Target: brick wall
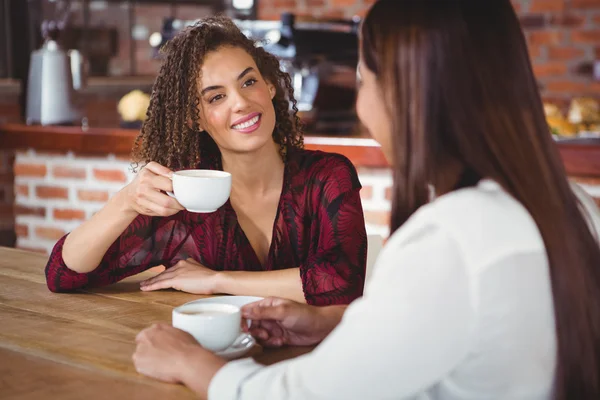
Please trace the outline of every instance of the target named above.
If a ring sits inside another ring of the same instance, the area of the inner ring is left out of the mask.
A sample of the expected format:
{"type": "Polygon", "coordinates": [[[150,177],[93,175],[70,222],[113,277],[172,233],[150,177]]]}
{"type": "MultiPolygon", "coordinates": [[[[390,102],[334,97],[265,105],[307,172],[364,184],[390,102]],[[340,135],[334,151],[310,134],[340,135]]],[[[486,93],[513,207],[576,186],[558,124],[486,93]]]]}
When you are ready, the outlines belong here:
{"type": "MultiPolygon", "coordinates": [[[[108,199],[134,178],[134,174],[130,171],[129,161],[110,155],[106,157],[87,157],[70,154],[60,154],[42,153],[30,150],[23,152],[17,152],[14,167],[15,217],[16,223],[17,247],[41,252],[48,253],[59,238],[89,218],[103,206],[108,199]]],[[[391,172],[386,169],[359,169],[359,175],[363,186],[362,195],[368,233],[388,235],[389,191],[391,184],[391,172]]]]}
{"type": "Polygon", "coordinates": [[[133,178],[129,161],[110,155],[103,157],[85,157],[72,154],[57,154],[41,153],[30,150],[26,152],[17,152],[14,167],[15,216],[17,240],[17,247],[48,253],[59,238],[89,218],[103,206],[107,200],[133,178]]]}
{"type": "MultiPolygon", "coordinates": [[[[17,247],[41,252],[48,253],[59,238],[76,227],[100,209],[112,195],[133,179],[134,175],[130,170],[130,165],[128,160],[110,155],[103,157],[85,157],[70,153],[64,154],[39,153],[32,150],[17,152],[14,167],[15,218],[16,222],[17,247]]],[[[366,223],[367,233],[387,237],[389,233],[390,191],[392,181],[390,169],[358,168],[359,178],[363,186],[361,194],[366,223]]],[[[600,206],[600,178],[575,178],[590,195],[594,196],[600,206]]]]}
{"type": "MultiPolygon", "coordinates": [[[[600,82],[593,80],[593,62],[600,59],[600,0],[512,0],[526,35],[535,72],[540,84],[542,94],[545,100],[553,101],[565,109],[572,98],[578,96],[593,96],[600,99],[600,82]]],[[[259,5],[259,19],[278,19],[281,12],[286,11],[319,17],[350,18],[355,15],[362,16],[374,0],[260,0],[259,5]]]]}

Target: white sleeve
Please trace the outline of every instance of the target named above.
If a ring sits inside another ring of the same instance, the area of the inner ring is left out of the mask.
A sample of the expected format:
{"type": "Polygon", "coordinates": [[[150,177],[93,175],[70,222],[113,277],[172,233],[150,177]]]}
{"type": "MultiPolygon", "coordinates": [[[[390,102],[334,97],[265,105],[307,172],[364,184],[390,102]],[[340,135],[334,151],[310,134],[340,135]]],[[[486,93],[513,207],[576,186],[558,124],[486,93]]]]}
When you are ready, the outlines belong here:
{"type": "Polygon", "coordinates": [[[415,395],[442,379],[467,355],[473,323],[473,310],[468,276],[461,253],[450,236],[435,227],[426,227],[414,234],[399,240],[390,239],[376,263],[374,276],[364,296],[349,306],[339,326],[311,353],[264,368],[250,359],[230,363],[217,373],[209,388],[209,399],[258,399],[346,399],[396,399],[415,395]]]}

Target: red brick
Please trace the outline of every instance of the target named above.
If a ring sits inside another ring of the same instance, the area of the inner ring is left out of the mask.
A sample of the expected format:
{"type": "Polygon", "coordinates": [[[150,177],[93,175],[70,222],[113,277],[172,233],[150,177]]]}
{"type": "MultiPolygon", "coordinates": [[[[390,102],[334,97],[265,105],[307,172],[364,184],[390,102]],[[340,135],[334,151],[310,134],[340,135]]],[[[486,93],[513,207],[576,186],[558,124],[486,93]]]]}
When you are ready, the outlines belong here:
{"type": "Polygon", "coordinates": [[[86,170],[83,168],[77,168],[62,166],[58,166],[53,168],[52,173],[54,177],[59,178],[84,179],[86,178],[86,170]]]}
{"type": "Polygon", "coordinates": [[[590,85],[584,82],[567,81],[561,80],[562,81],[548,82],[546,85],[545,89],[549,91],[560,92],[564,92],[577,93],[586,92],[590,89],[590,85]]]}
{"type": "Polygon", "coordinates": [[[16,204],[14,207],[14,214],[17,216],[34,216],[45,217],[46,215],[46,211],[44,207],[28,207],[16,204]]]}
{"type": "Polygon", "coordinates": [[[388,226],[390,222],[390,213],[386,211],[364,211],[365,221],[368,224],[384,226],[388,226]]]}
{"type": "Polygon", "coordinates": [[[385,191],[385,199],[389,201],[393,200],[392,199],[392,189],[391,187],[387,187],[385,191]]]}
{"type": "Polygon", "coordinates": [[[540,57],[541,57],[541,46],[537,45],[530,45],[528,46],[529,54],[530,58],[533,59],[540,57]]]}
{"type": "Polygon", "coordinates": [[[552,46],[548,48],[548,56],[550,59],[565,60],[569,60],[579,58],[584,56],[584,50],[580,48],[575,47],[561,46],[552,46]]]}
{"type": "Polygon", "coordinates": [[[594,23],[594,25],[596,25],[600,24],[600,14],[596,15],[593,19],[594,23]]]}
{"type": "Polygon", "coordinates": [[[371,186],[363,186],[360,192],[361,200],[365,201],[366,200],[370,200],[373,196],[373,187],[371,186]]]}
{"type": "Polygon", "coordinates": [[[595,58],[596,60],[600,60],[600,47],[595,47],[594,51],[595,53],[595,58]]]}
{"type": "Polygon", "coordinates": [[[35,190],[36,196],[43,199],[68,199],[68,189],[64,187],[50,186],[37,186],[35,190]]]}
{"type": "Polygon", "coordinates": [[[268,10],[263,11],[263,7],[261,7],[260,6],[258,15],[261,20],[269,20],[271,21],[280,19],[280,13],[269,8],[268,10]]]}
{"type": "Polygon", "coordinates": [[[124,172],[120,170],[106,170],[94,169],[93,174],[97,180],[115,182],[126,182],[127,178],[124,172]]]}
{"type": "Polygon", "coordinates": [[[16,192],[17,194],[23,196],[29,196],[29,189],[28,185],[17,185],[15,186],[16,192]]]}
{"type": "Polygon", "coordinates": [[[76,209],[55,209],[53,215],[55,220],[85,220],[85,211],[76,209]]]}
{"type": "Polygon", "coordinates": [[[518,18],[523,29],[538,29],[544,27],[546,24],[546,19],[544,15],[540,14],[533,14],[529,15],[522,15],[518,18]]]}
{"type": "Polygon", "coordinates": [[[273,7],[279,8],[284,7],[295,7],[298,5],[297,4],[296,0],[274,0],[273,3],[273,7]]]}
{"type": "Polygon", "coordinates": [[[321,7],[325,5],[325,0],[306,0],[306,3],[307,7],[321,7]]]}
{"type": "Polygon", "coordinates": [[[595,201],[598,206],[600,207],[600,198],[594,198],[595,201]]]}
{"type": "Polygon", "coordinates": [[[571,41],[575,43],[580,43],[595,44],[600,43],[600,29],[596,29],[594,30],[576,30],[571,32],[571,41]]]}
{"type": "Polygon", "coordinates": [[[36,227],[35,230],[35,234],[38,238],[52,240],[57,240],[64,236],[66,233],[65,231],[59,228],[51,227],[36,227]]]}
{"type": "Polygon", "coordinates": [[[566,14],[557,14],[551,16],[549,22],[552,25],[556,25],[566,27],[576,27],[581,26],[585,24],[585,17],[580,15],[566,14]]]}
{"type": "Polygon", "coordinates": [[[345,14],[343,10],[330,10],[332,11],[328,11],[323,14],[323,18],[328,19],[343,19],[345,16],[345,14]]]}
{"type": "Polygon", "coordinates": [[[41,177],[46,176],[47,170],[46,165],[42,164],[34,164],[16,163],[14,167],[14,174],[17,176],[41,177]]]}
{"type": "Polygon", "coordinates": [[[530,6],[529,12],[544,12],[559,11],[563,11],[565,7],[565,0],[533,0],[530,6]]]}
{"type": "Polygon", "coordinates": [[[342,7],[353,6],[357,4],[358,3],[357,0],[330,0],[331,7],[335,8],[336,7],[342,7]]]}
{"type": "Polygon", "coordinates": [[[600,5],[598,0],[571,0],[571,7],[581,9],[589,9],[591,10],[596,9],[596,10],[600,9],[600,5]]]}
{"type": "Polygon", "coordinates": [[[567,73],[567,67],[565,63],[559,62],[548,62],[550,63],[536,64],[533,67],[534,73],[537,77],[558,76],[563,75],[567,73]]]}
{"type": "Polygon", "coordinates": [[[15,225],[15,231],[17,236],[21,238],[24,238],[29,236],[29,229],[27,225],[20,224],[16,224],[18,225],[15,225]]]}
{"type": "Polygon", "coordinates": [[[84,201],[100,202],[104,202],[108,201],[109,197],[109,193],[105,191],[95,190],[78,190],[78,196],[79,200],[84,201]]]}
{"type": "Polygon", "coordinates": [[[528,43],[531,45],[545,45],[560,44],[563,40],[563,34],[559,31],[555,31],[541,30],[539,31],[535,31],[528,33],[528,43]]]}

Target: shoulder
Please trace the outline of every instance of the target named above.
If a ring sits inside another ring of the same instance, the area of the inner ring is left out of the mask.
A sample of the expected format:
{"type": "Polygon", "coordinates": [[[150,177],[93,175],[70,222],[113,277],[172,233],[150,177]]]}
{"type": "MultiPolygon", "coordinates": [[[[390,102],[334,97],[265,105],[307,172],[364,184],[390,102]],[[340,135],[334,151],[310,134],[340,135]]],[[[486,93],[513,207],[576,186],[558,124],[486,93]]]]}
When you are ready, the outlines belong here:
{"type": "Polygon", "coordinates": [[[424,232],[431,229],[439,230],[458,247],[468,263],[475,265],[486,265],[496,260],[520,253],[545,253],[545,248],[541,235],[535,222],[525,207],[495,182],[490,180],[484,180],[476,186],[459,190],[443,196],[420,208],[389,240],[401,246],[423,236],[424,232]]]}
{"type": "Polygon", "coordinates": [[[353,189],[357,189],[361,187],[356,169],[350,160],[341,154],[301,149],[303,150],[295,150],[290,156],[289,161],[293,175],[292,179],[296,181],[302,181],[306,184],[323,187],[333,185],[339,187],[341,191],[345,191],[353,189]]]}

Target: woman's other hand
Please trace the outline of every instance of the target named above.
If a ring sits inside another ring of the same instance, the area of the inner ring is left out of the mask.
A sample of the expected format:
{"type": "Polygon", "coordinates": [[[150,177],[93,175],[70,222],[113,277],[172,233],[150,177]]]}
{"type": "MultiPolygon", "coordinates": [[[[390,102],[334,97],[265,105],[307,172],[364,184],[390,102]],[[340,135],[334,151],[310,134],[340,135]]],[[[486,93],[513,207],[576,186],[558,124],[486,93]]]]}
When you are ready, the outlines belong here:
{"type": "Polygon", "coordinates": [[[163,289],[172,288],[177,290],[195,294],[207,295],[215,293],[218,275],[218,272],[210,269],[190,258],[190,259],[180,261],[172,267],[149,279],[142,281],[140,285],[142,291],[151,291],[163,289]]]}
{"type": "Polygon", "coordinates": [[[243,317],[252,320],[249,332],[265,347],[278,347],[286,345],[305,346],[316,344],[323,340],[337,325],[341,319],[346,306],[317,307],[299,303],[289,300],[278,298],[269,298],[246,305],[242,309],[243,317]]]}

